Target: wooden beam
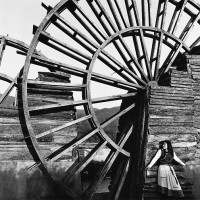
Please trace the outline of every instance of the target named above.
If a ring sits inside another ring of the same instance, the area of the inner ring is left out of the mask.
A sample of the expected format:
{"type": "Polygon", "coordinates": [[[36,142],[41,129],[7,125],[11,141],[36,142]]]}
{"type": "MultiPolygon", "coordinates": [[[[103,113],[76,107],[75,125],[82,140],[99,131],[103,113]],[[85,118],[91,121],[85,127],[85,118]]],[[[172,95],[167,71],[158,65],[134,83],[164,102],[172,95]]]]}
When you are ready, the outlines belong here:
{"type": "Polygon", "coordinates": [[[109,101],[118,100],[131,97],[135,96],[137,94],[135,91],[134,93],[130,93],[118,95],[108,96],[100,97],[91,99],[91,101],[93,104],[96,103],[108,102],[109,101]]]}
{"type": "Polygon", "coordinates": [[[5,48],[6,44],[6,40],[3,36],[0,40],[0,65],[1,67],[2,57],[3,59],[3,55],[5,48]]]}
{"type": "MultiPolygon", "coordinates": [[[[147,50],[144,38],[143,30],[141,29],[139,29],[139,35],[142,49],[145,61],[147,73],[147,76],[149,80],[152,80],[152,74],[150,65],[150,61],[148,57],[147,50]]],[[[137,5],[135,1],[136,0],[132,0],[132,4],[135,17],[136,21],[136,25],[139,26],[143,25],[142,24],[140,20],[139,14],[138,12],[137,5]]]]}
{"type": "MultiPolygon", "coordinates": [[[[114,40],[113,43],[117,50],[128,67],[133,71],[135,71],[133,67],[131,66],[131,62],[135,63],[134,64],[137,68],[141,74],[143,78],[147,79],[147,78],[143,70],[138,62],[131,52],[133,52],[128,49],[128,47],[123,38],[119,35],[119,39],[124,48],[124,50],[122,49],[118,43],[114,40]],[[130,59],[130,60],[127,59],[125,53],[125,52],[129,55],[130,59]]],[[[113,35],[112,34],[109,28],[102,19],[99,15],[97,10],[92,3],[88,1],[89,4],[94,13],[100,22],[104,29],[108,35],[109,36],[113,35]]],[[[108,23],[111,27],[114,32],[117,32],[117,28],[116,28],[105,10],[99,0],[94,1],[96,2],[98,6],[101,11],[101,14],[104,15],[108,23]]]]}
{"type": "Polygon", "coordinates": [[[148,14],[149,27],[150,26],[152,26],[152,0],[147,0],[148,14]]]}
{"type": "Polygon", "coordinates": [[[128,81],[133,82],[134,80],[143,85],[146,85],[146,82],[144,81],[136,74],[131,70],[122,64],[116,59],[111,55],[109,54],[104,50],[102,50],[102,51],[99,55],[99,59],[108,66],[114,71],[126,80],[130,80],[128,81]],[[132,80],[127,79],[127,77],[124,77],[123,72],[123,71],[133,78],[132,80]],[[117,65],[120,69],[118,70],[115,68],[113,64],[117,65]]]}
{"type": "MultiPolygon", "coordinates": [[[[63,18],[60,15],[56,14],[56,17],[60,20],[68,27],[73,30],[76,34],[75,35],[79,35],[85,42],[83,43],[78,37],[74,37],[74,35],[62,26],[60,25],[56,22],[54,22],[54,26],[55,25],[58,27],[73,39],[79,43],[88,50],[90,51],[88,52],[94,53],[94,48],[99,48],[97,45],[84,35],[79,31],[77,30],[71,25],[63,18]]],[[[104,50],[102,50],[102,54],[105,55],[106,55],[107,59],[106,61],[105,58],[101,56],[101,53],[99,56],[100,60],[106,64],[117,73],[119,73],[118,72],[113,64],[110,63],[112,62],[108,62],[108,59],[111,60],[117,64],[117,66],[124,70],[136,78],[137,76],[134,75],[133,71],[134,71],[132,67],[130,67],[130,65],[126,59],[125,55],[124,55],[123,51],[115,41],[115,44],[117,49],[121,54],[125,60],[127,64],[128,67],[129,65],[129,69],[128,69],[121,64],[120,62],[107,52],[104,50]]],[[[140,67],[136,60],[134,58],[134,62],[138,69],[139,68],[140,70],[140,67]]],[[[140,71],[145,78],[146,76],[141,69],[140,71]]],[[[140,80],[138,77],[137,80],[140,80]]]]}
{"type": "Polygon", "coordinates": [[[173,29],[171,33],[171,34],[175,35],[177,28],[180,22],[180,20],[184,11],[185,8],[188,1],[189,0],[182,0],[184,1],[180,2],[181,5],[182,3],[181,8],[178,15],[173,27],[173,29]]]}
{"type": "Polygon", "coordinates": [[[10,78],[8,79],[11,81],[10,84],[4,93],[4,94],[1,95],[0,100],[0,104],[2,104],[6,99],[14,87],[15,86],[17,86],[17,79],[22,76],[22,72],[23,68],[22,68],[19,73],[18,73],[14,79],[10,78]]]}
{"type": "Polygon", "coordinates": [[[29,79],[27,83],[28,83],[28,87],[31,88],[40,88],[56,90],[68,90],[77,91],[81,91],[86,88],[86,84],[75,84],[71,83],[55,82],[39,81],[35,80],[31,80],[29,79]]]}
{"type": "MultiPolygon", "coordinates": [[[[132,36],[133,42],[135,46],[135,50],[138,61],[142,67],[142,59],[139,58],[143,58],[143,57],[140,52],[139,46],[139,42],[138,39],[134,33],[132,36]]],[[[133,8],[129,3],[129,1],[127,1],[129,0],[125,1],[126,11],[127,12],[130,26],[134,26],[134,21],[133,23],[134,16],[134,12],[132,12],[132,8],[133,8]]]]}
{"type": "Polygon", "coordinates": [[[77,175],[87,166],[96,155],[99,151],[105,147],[107,143],[107,141],[102,141],[104,142],[99,142],[87,155],[86,157],[81,160],[81,161],[77,163],[75,162],[67,171],[65,175],[62,180],[66,185],[69,185],[70,183],[76,176],[77,175]]]}
{"type": "MultiPolygon", "coordinates": [[[[162,44],[163,40],[163,33],[160,33],[159,36],[160,36],[160,40],[157,42],[156,38],[153,38],[151,53],[150,58],[150,62],[152,69],[153,67],[153,62],[156,61],[155,65],[154,74],[154,80],[157,80],[158,73],[160,61],[160,57],[162,44]],[[155,54],[157,48],[157,53],[156,58],[155,56],[154,58],[155,54]],[[156,44],[158,45],[156,49],[156,44]]],[[[156,27],[164,30],[165,18],[166,18],[167,8],[168,0],[166,0],[163,2],[159,1],[157,12],[155,26],[156,27]],[[161,4],[165,4],[163,6],[163,10],[161,10],[161,4]],[[159,24],[159,20],[160,22],[160,27],[159,24]],[[161,17],[161,21],[160,19],[161,17]]],[[[157,35],[157,33],[153,34],[156,35],[157,35]]]]}
{"type": "MultiPolygon", "coordinates": [[[[85,77],[88,75],[89,71],[90,70],[86,70],[76,67],[72,66],[49,59],[45,58],[41,58],[38,56],[34,56],[34,55],[31,57],[43,62],[37,62],[36,60],[32,60],[32,63],[37,64],[40,66],[44,65],[45,66],[53,70],[55,70],[67,72],[75,75],[81,77],[85,77]]],[[[107,76],[97,73],[91,72],[91,79],[97,82],[110,85],[115,87],[127,90],[136,90],[136,88],[144,89],[144,87],[134,83],[128,83],[128,82],[117,79],[107,76]]]]}
{"type": "Polygon", "coordinates": [[[161,32],[160,35],[160,39],[158,45],[156,57],[157,58],[156,61],[154,73],[154,80],[157,80],[159,69],[161,57],[161,53],[163,41],[164,34],[161,32]]]}
{"type": "MultiPolygon", "coordinates": [[[[114,18],[116,25],[117,23],[118,30],[121,30],[122,29],[122,25],[119,17],[117,14],[116,10],[113,3],[114,2],[116,6],[116,1],[113,1],[109,0],[107,1],[112,14],[114,18]]],[[[121,14],[121,10],[119,10],[120,9],[118,5],[117,10],[119,14],[119,11],[120,11],[121,14]]],[[[119,16],[122,17],[123,17],[123,15],[119,16]]],[[[124,22],[123,18],[122,19],[124,22]]]]}
{"type": "Polygon", "coordinates": [[[59,131],[63,129],[73,125],[81,122],[87,120],[92,117],[91,115],[87,115],[87,116],[82,117],[78,119],[72,121],[65,124],[51,129],[42,133],[37,134],[36,137],[38,139],[53,133],[57,131],[59,131]]]}
{"type": "Polygon", "coordinates": [[[101,123],[101,127],[104,128],[109,124],[115,120],[116,119],[123,115],[135,107],[135,106],[134,102],[133,104],[129,106],[123,110],[120,111],[114,115],[107,119],[103,122],[101,123]]]}
{"type": "Polygon", "coordinates": [[[146,22],[146,14],[147,16],[146,11],[146,2],[147,1],[143,0],[141,2],[141,6],[142,20],[142,26],[146,26],[147,25],[146,22]]]}
{"type": "Polygon", "coordinates": [[[128,23],[128,21],[127,23],[123,15],[122,10],[117,0],[114,0],[115,4],[120,16],[125,28],[127,28],[129,26],[128,23]]]}
{"type": "Polygon", "coordinates": [[[73,106],[77,106],[87,104],[88,102],[88,100],[81,100],[79,101],[64,101],[61,103],[62,102],[55,104],[56,103],[52,104],[45,105],[39,106],[29,107],[29,112],[39,112],[39,114],[41,114],[40,111],[49,110],[54,110],[54,111],[59,108],[63,108],[63,109],[67,107],[73,106]]]}
{"type": "Polygon", "coordinates": [[[46,39],[41,39],[40,41],[45,44],[53,48],[54,49],[58,50],[59,52],[63,53],[68,56],[86,65],[89,63],[92,58],[92,57],[77,49],[76,49],[68,44],[56,38],[51,36],[49,33],[42,31],[41,33],[41,37],[43,37],[46,39]],[[68,51],[65,50],[63,49],[68,49],[66,50],[68,51]],[[63,48],[60,47],[65,47],[63,48]],[[51,41],[53,42],[50,42],[51,41]],[[58,45],[55,45],[56,44],[58,45]]]}
{"type": "MultiPolygon", "coordinates": [[[[93,28],[104,40],[106,39],[106,35],[105,34],[98,25],[94,23],[92,19],[88,17],[88,14],[83,11],[76,0],[72,0],[73,2],[76,6],[76,7],[82,15],[86,20],[93,28]]],[[[86,28],[90,34],[90,32],[92,33],[90,29],[87,28],[87,25],[86,28]]],[[[94,36],[97,34],[91,34],[94,36]]],[[[76,16],[79,16],[77,15],[76,14],[75,12],[75,15],[76,16]]],[[[85,26],[85,23],[82,24],[85,26]]],[[[97,41],[99,41],[98,39],[97,37],[97,41]]],[[[83,20],[79,21],[82,22],[82,21],[83,20]]],[[[81,19],[80,17],[79,19],[81,19]]]]}
{"type": "MultiPolygon", "coordinates": [[[[119,178],[120,180],[119,179],[117,190],[114,188],[116,190],[111,191],[110,193],[114,194],[114,198],[109,198],[109,197],[105,200],[112,200],[110,199],[116,200],[120,199],[119,198],[120,193],[122,189],[124,183],[128,172],[130,163],[130,159],[128,159],[123,167],[123,169],[121,173],[119,178]]],[[[119,169],[120,171],[120,168],[119,169]]],[[[117,174],[116,175],[117,177],[117,174]]]]}
{"type": "MultiPolygon", "coordinates": [[[[88,198],[91,199],[93,195],[93,191],[95,191],[98,187],[98,186],[103,179],[106,174],[110,168],[117,157],[119,153],[118,151],[114,151],[116,152],[111,152],[106,159],[103,166],[101,170],[97,173],[96,178],[90,185],[88,189],[84,192],[84,196],[88,199],[88,198]]],[[[123,183],[127,174],[127,173],[129,166],[129,159],[128,159],[124,168],[124,170],[122,173],[120,182],[120,186],[117,191],[117,194],[115,194],[115,199],[117,199],[123,185],[123,183]]],[[[131,126],[127,133],[122,137],[118,143],[118,145],[122,148],[126,142],[127,140],[130,136],[132,132],[133,126],[131,126]]]]}
{"type": "Polygon", "coordinates": [[[193,18],[191,18],[191,19],[188,23],[179,37],[181,40],[186,41],[187,39],[187,38],[191,32],[194,27],[194,24],[199,20],[200,16],[200,12],[193,18]]]}

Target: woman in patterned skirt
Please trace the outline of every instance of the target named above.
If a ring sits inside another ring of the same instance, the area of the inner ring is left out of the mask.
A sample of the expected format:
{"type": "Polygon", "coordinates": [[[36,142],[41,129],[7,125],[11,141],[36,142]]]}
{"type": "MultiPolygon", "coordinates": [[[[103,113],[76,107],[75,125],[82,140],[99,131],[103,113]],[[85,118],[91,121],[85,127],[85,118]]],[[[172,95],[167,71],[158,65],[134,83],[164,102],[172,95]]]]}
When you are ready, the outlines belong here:
{"type": "Polygon", "coordinates": [[[178,158],[176,154],[173,150],[171,143],[169,140],[164,140],[159,143],[159,149],[156,154],[153,158],[149,164],[146,168],[149,169],[157,162],[159,166],[158,169],[158,191],[167,196],[178,197],[182,197],[184,196],[180,185],[177,178],[174,170],[172,165],[172,161],[174,160],[181,165],[185,166],[185,164],[178,158]]]}

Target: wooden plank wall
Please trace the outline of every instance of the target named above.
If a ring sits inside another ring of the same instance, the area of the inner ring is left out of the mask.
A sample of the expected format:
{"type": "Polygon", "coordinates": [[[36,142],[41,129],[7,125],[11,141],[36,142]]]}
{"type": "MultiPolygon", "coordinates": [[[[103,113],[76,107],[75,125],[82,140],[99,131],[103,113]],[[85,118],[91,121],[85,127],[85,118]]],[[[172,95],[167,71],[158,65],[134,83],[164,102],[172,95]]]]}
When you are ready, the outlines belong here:
{"type": "Polygon", "coordinates": [[[200,184],[200,55],[196,55],[194,54],[199,54],[198,49],[197,47],[197,51],[193,51],[193,55],[186,55],[186,57],[188,68],[190,71],[191,76],[193,81],[194,103],[194,127],[197,129],[198,133],[196,137],[197,139],[196,151],[195,155],[195,159],[192,165],[188,166],[186,172],[187,174],[191,176],[191,177],[194,181],[194,190],[195,200],[196,200],[200,199],[200,192],[199,188],[200,184]]]}
{"type": "MultiPolygon", "coordinates": [[[[197,146],[197,141],[196,137],[198,133],[196,128],[194,126],[194,98],[192,85],[193,83],[190,74],[187,73],[189,72],[179,71],[174,68],[173,67],[170,71],[163,84],[164,86],[154,86],[150,88],[149,113],[149,129],[147,149],[146,160],[146,165],[157,151],[159,141],[167,139],[172,141],[173,146],[175,151],[180,158],[188,165],[195,163],[196,158],[195,158],[197,146]]],[[[163,199],[156,190],[157,166],[154,166],[152,169],[147,171],[144,192],[144,199],[163,199]]],[[[178,166],[174,166],[174,167],[183,190],[185,195],[184,199],[190,199],[194,198],[193,189],[193,180],[186,175],[184,167],[178,166]]]]}
{"type": "MultiPolygon", "coordinates": [[[[0,180],[4,181],[4,185],[2,181],[0,183],[0,200],[42,199],[54,199],[59,197],[60,199],[64,198],[64,194],[59,194],[59,191],[53,189],[46,179],[37,167],[32,170],[27,170],[34,162],[25,142],[22,140],[24,136],[22,132],[22,128],[25,122],[20,117],[20,103],[21,99],[18,99],[18,106],[1,106],[0,111],[0,180]]],[[[69,110],[52,113],[35,115],[31,121],[35,132],[39,133],[72,120],[76,117],[74,108],[70,108],[69,110]]],[[[58,90],[54,90],[43,88],[39,88],[31,86],[28,90],[29,101],[29,105],[43,105],[48,103],[52,100],[61,101],[64,99],[70,101],[73,97],[73,93],[68,91],[64,92],[58,90]]],[[[41,151],[47,155],[73,138],[77,136],[77,126],[72,126],[52,134],[39,140],[41,151]]],[[[68,167],[73,163],[74,159],[71,151],[63,155],[58,162],[54,162],[53,167],[58,176],[65,172],[68,167]]],[[[61,74],[50,72],[48,73],[39,73],[38,78],[39,81],[70,82],[70,76],[65,74],[61,74]]]]}

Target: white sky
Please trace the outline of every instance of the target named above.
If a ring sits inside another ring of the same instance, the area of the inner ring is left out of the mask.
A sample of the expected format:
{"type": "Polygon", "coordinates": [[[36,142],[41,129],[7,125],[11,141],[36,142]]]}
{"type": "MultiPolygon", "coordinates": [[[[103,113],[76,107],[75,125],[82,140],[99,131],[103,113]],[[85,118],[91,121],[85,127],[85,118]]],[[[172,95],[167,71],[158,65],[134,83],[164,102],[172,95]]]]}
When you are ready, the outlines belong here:
{"type": "Polygon", "coordinates": [[[41,2],[43,2],[47,5],[51,5],[52,6],[56,5],[59,1],[60,0],[42,0],[44,1],[38,0],[0,0],[0,35],[5,35],[9,34],[9,37],[20,40],[28,44],[30,44],[31,40],[33,36],[32,34],[32,30],[33,24],[35,25],[39,25],[46,14],[46,10],[41,6],[41,2]]]}

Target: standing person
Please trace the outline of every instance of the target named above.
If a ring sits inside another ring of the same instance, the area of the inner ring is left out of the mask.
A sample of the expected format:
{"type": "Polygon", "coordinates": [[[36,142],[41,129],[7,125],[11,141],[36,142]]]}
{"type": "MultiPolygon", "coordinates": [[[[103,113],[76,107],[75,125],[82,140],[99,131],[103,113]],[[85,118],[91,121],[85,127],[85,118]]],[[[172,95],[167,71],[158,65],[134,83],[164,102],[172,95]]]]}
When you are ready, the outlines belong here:
{"type": "Polygon", "coordinates": [[[184,196],[180,185],[177,178],[174,170],[172,164],[173,159],[181,165],[185,166],[185,164],[178,158],[176,154],[173,150],[171,143],[169,140],[164,140],[159,143],[159,148],[157,152],[151,161],[147,166],[146,168],[149,169],[158,161],[158,166],[159,164],[158,171],[158,176],[157,181],[158,187],[158,191],[167,196],[179,197],[183,197],[184,196]]]}

